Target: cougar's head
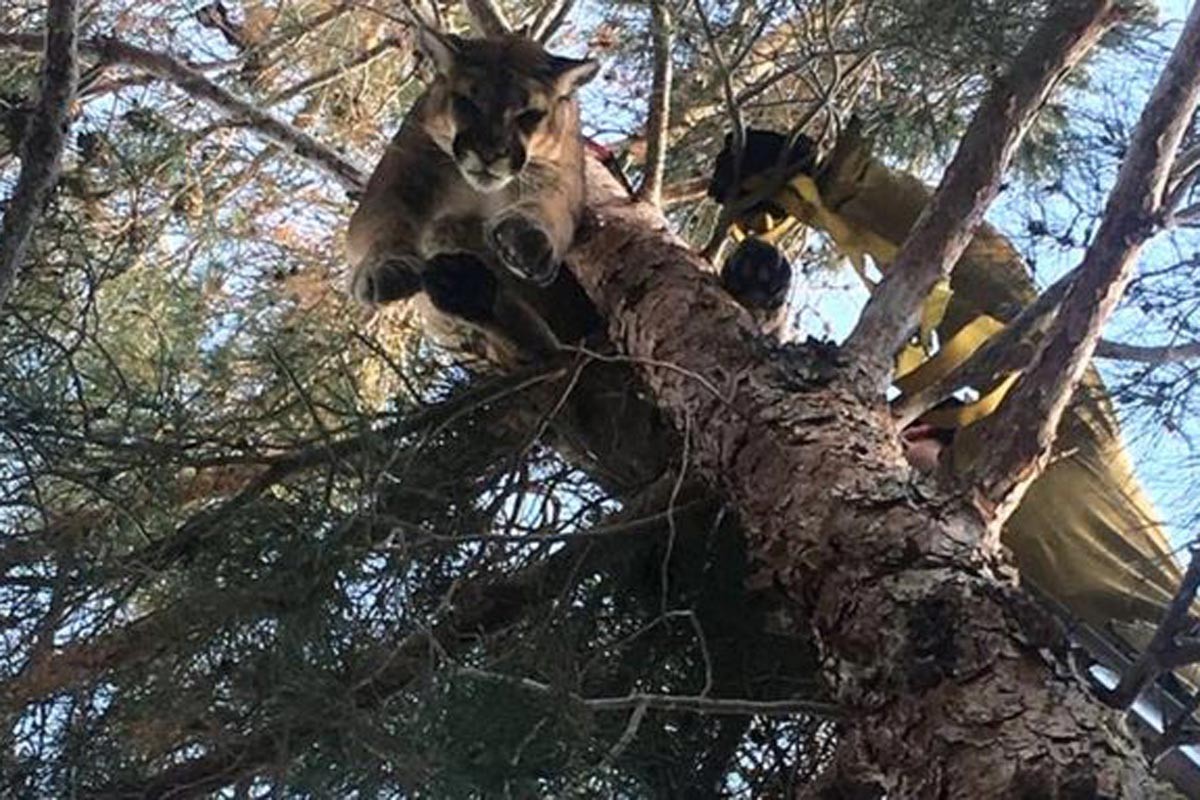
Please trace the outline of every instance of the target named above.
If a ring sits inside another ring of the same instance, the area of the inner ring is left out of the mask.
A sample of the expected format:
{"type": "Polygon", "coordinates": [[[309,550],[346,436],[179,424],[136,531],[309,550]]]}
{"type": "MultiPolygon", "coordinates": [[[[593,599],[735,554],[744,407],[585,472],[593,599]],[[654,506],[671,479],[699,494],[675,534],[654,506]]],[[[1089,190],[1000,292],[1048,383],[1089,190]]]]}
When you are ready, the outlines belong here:
{"type": "Polygon", "coordinates": [[[453,159],[467,182],[479,192],[497,191],[515,178],[532,158],[553,158],[566,140],[578,136],[578,112],[572,93],[597,74],[597,62],[554,56],[532,40],[517,35],[485,39],[467,39],[422,28],[419,37],[420,46],[436,67],[437,77],[429,92],[423,124],[427,132],[453,159]]]}

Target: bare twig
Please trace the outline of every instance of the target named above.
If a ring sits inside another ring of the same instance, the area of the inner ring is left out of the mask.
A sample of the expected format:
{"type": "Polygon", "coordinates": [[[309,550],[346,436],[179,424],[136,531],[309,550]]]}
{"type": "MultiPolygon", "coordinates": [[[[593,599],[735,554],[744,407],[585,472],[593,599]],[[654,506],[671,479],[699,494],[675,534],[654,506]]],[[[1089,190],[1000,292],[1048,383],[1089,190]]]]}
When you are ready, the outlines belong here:
{"type": "MultiPolygon", "coordinates": [[[[4,302],[15,282],[34,230],[57,180],[71,105],[76,91],[78,76],[76,23],[77,15],[77,0],[52,0],[49,4],[38,103],[22,141],[21,152],[21,168],[14,191],[6,207],[0,232],[0,307],[4,302]]],[[[43,37],[34,37],[40,49],[43,37]]]]}
{"type": "Polygon", "coordinates": [[[1167,186],[1173,159],[1200,98],[1200,4],[1192,9],[1179,40],[1142,113],[1096,235],[1078,268],[1078,276],[1033,364],[991,420],[990,445],[967,477],[977,489],[983,512],[1003,521],[1048,458],[1060,419],[1099,342],[1102,327],[1114,311],[1133,272],[1142,246],[1162,225],[1167,186]]]}
{"type": "Polygon", "coordinates": [[[480,36],[491,37],[501,36],[510,32],[512,28],[503,11],[494,0],[463,0],[463,4],[473,27],[480,36]]]}
{"type": "MultiPolygon", "coordinates": [[[[835,719],[841,715],[840,708],[830,703],[806,699],[793,699],[765,701],[736,698],[716,698],[697,695],[673,695],[633,692],[625,696],[589,698],[568,694],[568,698],[595,712],[634,711],[640,707],[663,711],[683,711],[703,714],[769,716],[789,716],[797,714],[807,714],[835,719]]],[[[562,691],[551,686],[528,678],[517,677],[463,666],[458,672],[467,677],[510,685],[531,692],[548,695],[563,695],[562,691]]]]}
{"type": "Polygon", "coordinates": [[[651,7],[652,18],[651,29],[654,46],[653,80],[646,126],[647,144],[643,179],[638,191],[639,198],[661,207],[662,201],[662,187],[669,133],[670,99],[672,84],[672,58],[673,22],[667,0],[652,0],[651,7]]]}
{"type": "Polygon", "coordinates": [[[935,194],[913,228],[878,290],[872,295],[844,348],[857,373],[854,380],[859,390],[874,397],[884,391],[890,379],[893,357],[915,329],[921,306],[936,282],[948,274],[966,247],[998,189],[1001,178],[1029,124],[1059,81],[1095,44],[1120,15],[1112,0],[1074,0],[1063,3],[1045,20],[1018,55],[1007,73],[995,82],[975,114],[935,194]]]}
{"type": "MultiPolygon", "coordinates": [[[[292,125],[269,114],[211,81],[195,69],[171,56],[132,45],[113,38],[96,38],[79,42],[79,49],[93,54],[103,60],[128,65],[169,81],[190,96],[208,103],[279,146],[285,151],[331,175],[350,192],[362,191],[366,182],[366,173],[330,147],[292,125]]],[[[0,33],[0,49],[34,50],[40,45],[40,37],[26,34],[0,33]]]]}

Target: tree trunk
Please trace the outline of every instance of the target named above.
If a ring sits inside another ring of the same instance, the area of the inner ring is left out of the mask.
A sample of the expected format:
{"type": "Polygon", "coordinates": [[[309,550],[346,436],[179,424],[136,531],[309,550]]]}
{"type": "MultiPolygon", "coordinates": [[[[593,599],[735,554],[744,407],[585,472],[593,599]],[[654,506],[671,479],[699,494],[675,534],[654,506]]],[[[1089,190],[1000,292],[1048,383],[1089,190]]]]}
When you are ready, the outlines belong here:
{"type": "Polygon", "coordinates": [[[608,321],[611,338],[636,366],[661,407],[689,437],[696,468],[726,493],[742,514],[757,567],[754,582],[777,584],[793,602],[796,619],[811,619],[821,648],[825,677],[850,716],[834,769],[805,796],[992,797],[1141,797],[1149,782],[1136,745],[1122,730],[1117,714],[1099,705],[1055,660],[1065,644],[1058,627],[1016,588],[993,535],[965,497],[949,495],[909,472],[882,396],[870,405],[849,389],[849,366],[827,345],[774,349],[757,337],[750,317],[718,285],[701,261],[677,240],[653,206],[631,201],[602,167],[589,163],[589,217],[572,256],[572,269],[608,321]]]}

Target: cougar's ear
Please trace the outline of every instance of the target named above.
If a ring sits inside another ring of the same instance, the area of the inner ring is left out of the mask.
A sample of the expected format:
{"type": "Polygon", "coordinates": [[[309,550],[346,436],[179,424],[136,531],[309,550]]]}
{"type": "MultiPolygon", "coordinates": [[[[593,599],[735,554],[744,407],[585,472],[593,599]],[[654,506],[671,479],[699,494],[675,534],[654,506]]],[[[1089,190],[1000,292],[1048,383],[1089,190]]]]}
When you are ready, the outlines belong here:
{"type": "Polygon", "coordinates": [[[422,53],[431,60],[437,72],[442,75],[448,74],[460,51],[462,43],[461,39],[455,35],[442,33],[422,24],[418,29],[417,44],[422,53]]]}
{"type": "Polygon", "coordinates": [[[550,56],[550,72],[559,96],[567,96],[594,78],[600,69],[600,62],[590,59],[576,59],[558,56],[550,56]]]}

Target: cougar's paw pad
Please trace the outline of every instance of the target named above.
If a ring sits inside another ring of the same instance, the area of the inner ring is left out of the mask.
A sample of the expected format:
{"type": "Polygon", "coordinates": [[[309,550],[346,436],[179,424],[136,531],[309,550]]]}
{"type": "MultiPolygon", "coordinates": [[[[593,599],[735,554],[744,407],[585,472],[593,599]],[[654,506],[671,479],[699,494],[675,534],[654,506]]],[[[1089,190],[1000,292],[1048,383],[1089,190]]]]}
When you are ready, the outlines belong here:
{"type": "Polygon", "coordinates": [[[473,255],[456,253],[435,256],[429,263],[422,276],[424,288],[434,306],[442,312],[471,321],[484,321],[492,318],[498,286],[496,277],[479,258],[473,255]]]}
{"type": "Polygon", "coordinates": [[[792,279],[792,269],[788,261],[776,247],[759,239],[748,238],[740,242],[721,268],[722,285],[744,306],[752,309],[773,310],[781,307],[786,300],[792,279]]]}
{"type": "Polygon", "coordinates": [[[493,252],[504,267],[518,276],[541,286],[549,285],[557,275],[558,265],[555,259],[552,244],[547,234],[538,224],[523,216],[511,215],[501,219],[492,226],[488,233],[489,243],[493,252]]]}
{"type": "Polygon", "coordinates": [[[361,269],[355,274],[352,285],[352,292],[359,301],[372,304],[380,304],[403,300],[419,292],[421,288],[421,280],[410,262],[399,260],[387,260],[361,269]]]}

